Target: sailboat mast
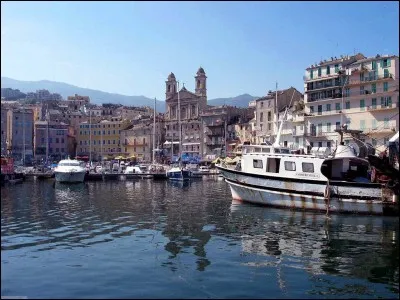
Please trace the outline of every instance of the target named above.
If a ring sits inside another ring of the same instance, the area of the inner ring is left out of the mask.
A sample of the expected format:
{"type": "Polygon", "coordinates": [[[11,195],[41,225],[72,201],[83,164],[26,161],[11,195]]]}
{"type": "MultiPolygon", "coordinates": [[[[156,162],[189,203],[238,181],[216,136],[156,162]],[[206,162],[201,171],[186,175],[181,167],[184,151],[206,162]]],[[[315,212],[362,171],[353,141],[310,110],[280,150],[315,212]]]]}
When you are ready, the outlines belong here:
{"type": "Polygon", "coordinates": [[[48,162],[49,150],[49,123],[50,121],[48,109],[48,104],[47,102],[46,117],[47,126],[46,131],[46,139],[47,137],[46,146],[46,166],[48,162]]]}
{"type": "Polygon", "coordinates": [[[276,87],[275,104],[275,108],[276,124],[276,129],[278,132],[279,128],[278,111],[279,111],[278,106],[278,93],[277,95],[278,89],[278,84],[276,81],[276,87]]]}
{"type": "Polygon", "coordinates": [[[154,165],[155,161],[155,140],[156,124],[156,97],[154,100],[154,112],[153,129],[153,149],[152,162],[154,165]]]}
{"type": "Polygon", "coordinates": [[[178,91],[178,118],[179,136],[179,141],[178,158],[180,162],[181,152],[181,116],[180,99],[179,82],[180,81],[177,81],[178,91]]]}
{"type": "Polygon", "coordinates": [[[91,167],[91,158],[92,152],[91,147],[92,143],[91,139],[92,135],[91,136],[92,132],[91,117],[91,112],[89,108],[89,132],[90,136],[89,143],[89,163],[91,167]]]}

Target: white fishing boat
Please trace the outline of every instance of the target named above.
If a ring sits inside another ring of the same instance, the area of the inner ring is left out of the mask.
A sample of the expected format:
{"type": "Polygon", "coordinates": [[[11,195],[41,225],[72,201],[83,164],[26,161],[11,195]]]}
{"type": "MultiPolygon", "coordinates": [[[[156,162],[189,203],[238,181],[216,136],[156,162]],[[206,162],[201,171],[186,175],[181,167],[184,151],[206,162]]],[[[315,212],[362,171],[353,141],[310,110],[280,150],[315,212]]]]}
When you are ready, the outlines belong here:
{"type": "Polygon", "coordinates": [[[341,142],[333,153],[329,153],[327,148],[316,148],[311,155],[291,154],[289,148],[281,147],[279,142],[283,121],[278,131],[276,142],[272,145],[244,145],[242,157],[236,167],[228,167],[222,164],[217,166],[225,180],[229,185],[233,199],[243,201],[270,206],[331,212],[375,214],[398,214],[398,194],[386,184],[371,182],[368,171],[371,167],[368,160],[357,156],[353,148],[349,145],[343,145],[343,130],[337,130],[341,135],[341,142]]]}
{"type": "Polygon", "coordinates": [[[86,170],[85,168],[80,161],[76,160],[72,160],[68,158],[68,159],[60,161],[57,166],[54,170],[55,178],[57,182],[72,183],[76,183],[83,182],[85,177],[86,170]]]}

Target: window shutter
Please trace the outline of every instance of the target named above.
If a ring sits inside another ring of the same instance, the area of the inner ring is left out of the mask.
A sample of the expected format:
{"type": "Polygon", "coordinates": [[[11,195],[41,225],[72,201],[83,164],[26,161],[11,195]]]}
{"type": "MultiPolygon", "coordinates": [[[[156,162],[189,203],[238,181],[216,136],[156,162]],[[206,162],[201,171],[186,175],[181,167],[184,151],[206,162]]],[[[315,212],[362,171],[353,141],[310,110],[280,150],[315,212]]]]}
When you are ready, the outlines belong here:
{"type": "Polygon", "coordinates": [[[391,65],[391,59],[387,59],[387,67],[390,67],[391,65]]]}

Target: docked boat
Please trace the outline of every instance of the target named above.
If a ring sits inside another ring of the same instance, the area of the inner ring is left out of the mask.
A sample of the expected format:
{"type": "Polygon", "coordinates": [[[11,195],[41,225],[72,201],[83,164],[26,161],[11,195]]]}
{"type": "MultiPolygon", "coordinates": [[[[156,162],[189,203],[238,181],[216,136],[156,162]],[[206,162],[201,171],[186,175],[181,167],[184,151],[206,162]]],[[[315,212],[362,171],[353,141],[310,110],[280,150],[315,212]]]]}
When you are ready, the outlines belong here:
{"type": "Polygon", "coordinates": [[[2,186],[6,184],[6,183],[13,184],[21,183],[23,182],[25,178],[25,174],[22,172],[18,172],[14,167],[14,159],[11,157],[1,156],[1,165],[0,178],[0,182],[2,186]]]}
{"type": "Polygon", "coordinates": [[[80,161],[76,160],[67,159],[65,160],[61,160],[58,165],[54,170],[55,178],[57,182],[72,183],[79,183],[84,181],[85,176],[86,172],[86,168],[82,165],[80,161]]]}
{"type": "Polygon", "coordinates": [[[241,159],[234,168],[223,164],[217,166],[225,180],[229,184],[232,196],[236,200],[277,207],[344,213],[355,213],[385,215],[398,215],[399,209],[399,172],[382,182],[375,182],[375,177],[368,175],[373,168],[370,161],[362,157],[358,157],[353,147],[343,143],[343,133],[353,133],[345,128],[336,130],[340,135],[340,143],[333,153],[329,153],[329,149],[324,147],[313,149],[311,155],[292,154],[289,148],[281,147],[279,143],[283,120],[280,125],[275,143],[271,145],[244,145],[241,159]]]}
{"type": "Polygon", "coordinates": [[[169,180],[186,181],[190,180],[190,171],[183,168],[179,166],[175,166],[177,167],[173,167],[166,172],[167,177],[169,180]]]}
{"type": "Polygon", "coordinates": [[[368,160],[356,156],[352,148],[347,145],[339,145],[333,155],[329,157],[325,151],[311,155],[303,155],[291,154],[288,148],[272,146],[250,145],[245,147],[246,153],[242,156],[241,161],[234,169],[221,165],[217,166],[225,180],[229,184],[233,199],[271,206],[298,209],[306,209],[330,212],[376,214],[398,214],[398,196],[384,184],[371,182],[368,176],[369,164],[368,160]]]}

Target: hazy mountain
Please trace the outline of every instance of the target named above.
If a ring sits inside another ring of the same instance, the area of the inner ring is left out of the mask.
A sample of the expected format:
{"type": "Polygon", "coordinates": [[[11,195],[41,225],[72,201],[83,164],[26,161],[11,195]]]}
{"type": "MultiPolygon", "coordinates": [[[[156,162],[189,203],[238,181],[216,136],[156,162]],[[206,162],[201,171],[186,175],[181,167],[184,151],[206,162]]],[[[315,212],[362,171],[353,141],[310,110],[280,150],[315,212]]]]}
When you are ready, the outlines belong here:
{"type": "MultiPolygon", "coordinates": [[[[46,89],[53,93],[59,93],[65,99],[69,96],[76,94],[87,96],[89,96],[92,102],[96,104],[109,103],[116,103],[124,105],[137,106],[149,106],[153,107],[155,100],[144,96],[129,96],[118,94],[105,92],[91,89],[83,88],[64,83],[45,80],[37,81],[21,81],[6,77],[1,77],[1,88],[8,88],[19,89],[22,93],[33,92],[40,89],[46,89]]],[[[250,101],[256,98],[248,94],[244,94],[239,96],[230,98],[221,98],[208,100],[208,105],[231,105],[239,107],[247,107],[249,102],[250,101]]],[[[157,100],[157,111],[161,112],[165,112],[165,102],[157,100]]]]}
{"type": "Polygon", "coordinates": [[[241,107],[248,107],[249,102],[255,99],[260,98],[258,97],[252,96],[248,94],[244,94],[235,97],[225,98],[218,98],[210,100],[208,100],[208,105],[218,106],[219,105],[227,105],[241,107]]]}

